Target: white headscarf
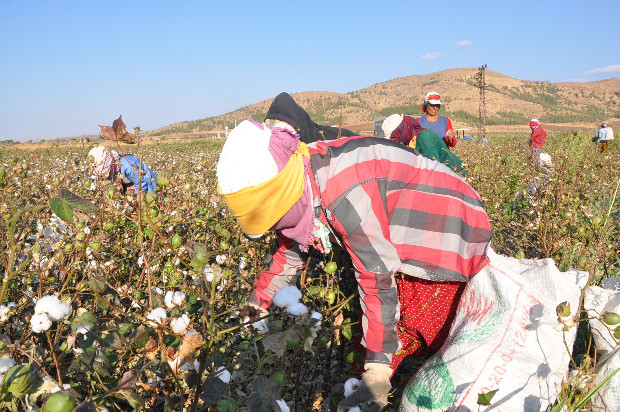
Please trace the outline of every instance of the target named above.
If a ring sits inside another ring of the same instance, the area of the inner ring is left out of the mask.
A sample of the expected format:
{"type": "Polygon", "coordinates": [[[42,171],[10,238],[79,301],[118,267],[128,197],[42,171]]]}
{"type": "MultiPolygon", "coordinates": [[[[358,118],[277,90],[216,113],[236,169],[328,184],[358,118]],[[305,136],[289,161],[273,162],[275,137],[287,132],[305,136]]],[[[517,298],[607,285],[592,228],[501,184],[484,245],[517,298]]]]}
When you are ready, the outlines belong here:
{"type": "Polygon", "coordinates": [[[267,127],[258,127],[247,119],[234,128],[227,138],[217,165],[217,175],[221,191],[225,194],[233,193],[242,189],[260,184],[272,178],[278,174],[278,169],[275,161],[269,150],[269,145],[271,137],[271,130],[267,127]]]}
{"type": "Polygon", "coordinates": [[[396,114],[392,114],[383,121],[382,128],[385,138],[389,139],[393,131],[399,126],[403,119],[403,115],[396,114]]]}

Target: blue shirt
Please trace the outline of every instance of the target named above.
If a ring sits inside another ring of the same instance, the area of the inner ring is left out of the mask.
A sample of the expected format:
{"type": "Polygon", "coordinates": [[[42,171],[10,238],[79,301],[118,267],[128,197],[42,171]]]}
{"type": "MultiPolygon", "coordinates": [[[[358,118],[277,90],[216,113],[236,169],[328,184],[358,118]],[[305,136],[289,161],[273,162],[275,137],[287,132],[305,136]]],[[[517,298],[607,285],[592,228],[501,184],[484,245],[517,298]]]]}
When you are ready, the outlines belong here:
{"type": "Polygon", "coordinates": [[[597,141],[602,142],[606,140],[607,130],[606,128],[600,128],[599,131],[598,136],[599,140],[597,141]]]}
{"type": "Polygon", "coordinates": [[[447,119],[445,116],[439,115],[437,120],[433,122],[428,121],[425,115],[422,115],[418,120],[423,128],[430,130],[434,132],[441,138],[445,140],[447,128],[447,119]]]}
{"type": "Polygon", "coordinates": [[[139,176],[137,172],[139,169],[140,161],[136,156],[130,155],[120,157],[120,165],[121,163],[120,171],[125,177],[133,183],[136,193],[143,191],[153,192],[157,184],[156,183],[157,174],[152,171],[143,161],[142,163],[142,168],[144,175],[141,180],[141,185],[138,184],[139,180],[139,176]]]}

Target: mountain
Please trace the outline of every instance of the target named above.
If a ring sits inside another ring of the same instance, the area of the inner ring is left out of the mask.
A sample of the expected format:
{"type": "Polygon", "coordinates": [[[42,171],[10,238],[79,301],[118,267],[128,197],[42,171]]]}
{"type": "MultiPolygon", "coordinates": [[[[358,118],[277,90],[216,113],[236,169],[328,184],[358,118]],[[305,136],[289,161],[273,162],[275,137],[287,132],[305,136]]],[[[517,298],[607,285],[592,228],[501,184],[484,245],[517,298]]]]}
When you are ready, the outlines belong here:
{"type": "MultiPolygon", "coordinates": [[[[376,84],[360,90],[344,94],[339,93],[310,91],[292,94],[293,98],[307,111],[316,123],[332,125],[340,124],[344,127],[357,131],[373,132],[373,119],[395,113],[419,115],[424,95],[429,91],[437,91],[442,97],[443,106],[440,113],[451,118],[455,127],[466,127],[474,129],[479,126],[480,91],[476,77],[478,68],[455,68],[428,74],[402,77],[376,84]]],[[[486,124],[493,126],[527,125],[531,118],[538,118],[543,124],[574,125],[589,128],[614,118],[620,118],[620,77],[587,83],[554,83],[542,81],[518,80],[494,71],[486,70],[485,77],[486,124]]],[[[262,121],[273,99],[271,98],[223,115],[175,124],[148,132],[145,136],[178,136],[205,135],[224,132],[226,125],[230,131],[240,121],[250,118],[262,121]]]]}

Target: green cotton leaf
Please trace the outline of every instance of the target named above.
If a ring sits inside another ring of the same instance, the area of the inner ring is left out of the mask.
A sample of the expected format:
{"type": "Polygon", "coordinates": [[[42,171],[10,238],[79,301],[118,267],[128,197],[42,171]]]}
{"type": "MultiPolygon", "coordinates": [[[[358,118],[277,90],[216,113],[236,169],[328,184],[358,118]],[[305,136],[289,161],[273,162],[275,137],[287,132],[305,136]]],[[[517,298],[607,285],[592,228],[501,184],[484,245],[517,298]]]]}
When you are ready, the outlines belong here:
{"type": "Polygon", "coordinates": [[[343,336],[349,341],[351,341],[353,335],[353,331],[351,326],[350,324],[343,326],[342,332],[343,336]]]}
{"type": "Polygon", "coordinates": [[[263,376],[257,376],[252,384],[253,391],[262,398],[267,399],[276,399],[279,394],[280,386],[277,382],[263,376]]]}
{"type": "Polygon", "coordinates": [[[479,394],[477,404],[483,406],[489,406],[492,399],[499,389],[495,389],[497,390],[490,391],[485,394],[479,394]]]}
{"type": "Polygon", "coordinates": [[[73,211],[69,205],[58,198],[52,198],[49,202],[50,206],[52,210],[59,218],[68,223],[72,222],[73,218],[73,211]]]}
{"type": "Polygon", "coordinates": [[[145,405],[144,399],[133,390],[122,389],[117,392],[117,395],[124,399],[131,405],[133,409],[143,409],[145,405]]]}
{"type": "Polygon", "coordinates": [[[75,318],[71,326],[74,330],[80,327],[85,327],[90,329],[91,327],[97,323],[97,318],[91,313],[87,311],[83,311],[79,316],[75,318]]]}
{"type": "Polygon", "coordinates": [[[93,277],[87,281],[88,284],[95,293],[101,294],[105,293],[107,291],[108,287],[106,283],[100,280],[95,277],[93,277]]]}
{"type": "Polygon", "coordinates": [[[96,205],[86,199],[74,194],[65,188],[61,188],[58,195],[61,201],[65,202],[68,206],[75,210],[79,210],[88,213],[97,213],[98,209],[96,205]]]}
{"type": "Polygon", "coordinates": [[[139,325],[134,331],[130,339],[133,347],[137,349],[140,349],[145,347],[150,337],[148,331],[144,325],[139,325]]]}
{"type": "Polygon", "coordinates": [[[248,411],[257,412],[273,412],[274,410],[271,405],[271,402],[268,400],[255,393],[249,397],[247,401],[248,411]]]}
{"type": "Polygon", "coordinates": [[[238,410],[235,400],[232,398],[221,399],[217,404],[217,408],[218,412],[237,412],[238,410]]]}
{"type": "Polygon", "coordinates": [[[73,210],[79,210],[88,213],[96,213],[98,210],[97,206],[88,200],[74,194],[65,188],[61,188],[57,197],[52,198],[49,202],[50,206],[56,215],[64,221],[71,222],[73,218],[73,210]]]}
{"type": "Polygon", "coordinates": [[[216,377],[208,377],[205,381],[202,386],[202,393],[198,396],[207,404],[217,404],[226,394],[228,388],[228,384],[227,384],[220,379],[216,377]]]}

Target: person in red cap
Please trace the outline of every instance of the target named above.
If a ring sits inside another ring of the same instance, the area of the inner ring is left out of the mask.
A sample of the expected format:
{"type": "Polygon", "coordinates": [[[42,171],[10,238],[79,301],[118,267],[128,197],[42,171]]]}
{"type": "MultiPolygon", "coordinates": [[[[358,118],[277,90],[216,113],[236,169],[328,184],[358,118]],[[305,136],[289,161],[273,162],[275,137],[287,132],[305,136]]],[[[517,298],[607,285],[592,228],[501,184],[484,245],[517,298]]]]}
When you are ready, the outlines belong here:
{"type": "Polygon", "coordinates": [[[540,124],[538,119],[532,119],[529,124],[532,131],[529,141],[530,152],[535,159],[539,153],[542,152],[547,134],[540,124]]]}
{"type": "Polygon", "coordinates": [[[445,143],[448,148],[456,146],[457,140],[454,134],[453,127],[449,118],[438,114],[442,103],[440,99],[440,95],[435,91],[431,91],[426,94],[422,108],[423,115],[418,119],[422,127],[423,128],[435,132],[445,143]]]}

